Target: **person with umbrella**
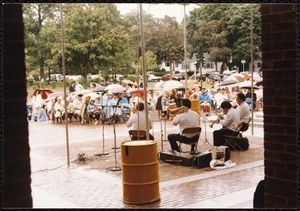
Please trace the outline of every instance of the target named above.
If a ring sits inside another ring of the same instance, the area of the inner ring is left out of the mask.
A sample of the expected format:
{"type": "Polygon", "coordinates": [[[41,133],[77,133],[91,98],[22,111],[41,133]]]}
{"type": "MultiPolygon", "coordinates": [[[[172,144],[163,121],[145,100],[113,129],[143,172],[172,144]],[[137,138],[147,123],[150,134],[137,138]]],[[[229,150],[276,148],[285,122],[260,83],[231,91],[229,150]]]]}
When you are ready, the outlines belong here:
{"type": "MultiPolygon", "coordinates": [[[[251,93],[251,89],[247,89],[247,92],[245,96],[246,98],[246,100],[245,100],[249,107],[251,112],[252,106],[252,100],[251,93]]],[[[253,110],[255,110],[256,106],[257,96],[255,92],[253,92],[253,110]]]]}

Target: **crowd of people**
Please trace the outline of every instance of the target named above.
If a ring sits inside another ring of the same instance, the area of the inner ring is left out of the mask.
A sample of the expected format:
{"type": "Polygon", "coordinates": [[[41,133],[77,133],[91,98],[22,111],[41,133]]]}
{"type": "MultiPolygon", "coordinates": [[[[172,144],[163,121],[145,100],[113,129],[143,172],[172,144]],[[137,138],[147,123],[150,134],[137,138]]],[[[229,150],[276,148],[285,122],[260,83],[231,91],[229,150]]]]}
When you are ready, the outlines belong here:
{"type": "MultiPolygon", "coordinates": [[[[199,116],[202,110],[208,116],[214,112],[218,117],[216,123],[222,124],[222,129],[214,131],[213,136],[215,146],[225,145],[224,135],[235,134],[238,125],[241,121],[247,124],[251,118],[250,111],[256,108],[256,103],[263,100],[257,98],[256,93],[254,93],[252,102],[250,89],[241,89],[238,87],[226,88],[208,89],[194,85],[194,86],[188,89],[186,94],[184,89],[173,89],[169,92],[158,90],[149,90],[147,94],[147,106],[149,110],[158,112],[159,119],[171,119],[174,125],[179,125],[179,134],[169,134],[168,138],[172,150],[180,151],[177,142],[191,143],[195,141],[196,134],[191,134],[187,135],[182,133],[183,129],[187,127],[196,127],[200,125],[199,116]],[[187,108],[182,112],[177,112],[182,108],[187,108]],[[251,104],[253,101],[253,108],[251,104]]],[[[96,124],[103,123],[122,123],[127,122],[126,126],[132,129],[139,130],[149,130],[152,128],[150,115],[148,118],[150,127],[146,128],[145,107],[143,92],[130,95],[128,91],[117,93],[113,93],[109,90],[104,90],[96,95],[84,95],[79,93],[82,89],[78,84],[74,84],[74,90],[72,89],[67,97],[65,102],[62,96],[57,96],[53,98],[42,99],[40,90],[35,90],[32,96],[31,103],[27,105],[28,113],[28,121],[63,123],[67,121],[71,123],[76,122],[83,124],[96,124]],[[67,117],[65,114],[67,109],[67,117]]],[[[91,90],[95,89],[97,85],[92,82],[91,90]]],[[[195,146],[191,145],[191,151],[194,151],[195,146]]],[[[150,140],[155,138],[149,133],[150,140]]]]}

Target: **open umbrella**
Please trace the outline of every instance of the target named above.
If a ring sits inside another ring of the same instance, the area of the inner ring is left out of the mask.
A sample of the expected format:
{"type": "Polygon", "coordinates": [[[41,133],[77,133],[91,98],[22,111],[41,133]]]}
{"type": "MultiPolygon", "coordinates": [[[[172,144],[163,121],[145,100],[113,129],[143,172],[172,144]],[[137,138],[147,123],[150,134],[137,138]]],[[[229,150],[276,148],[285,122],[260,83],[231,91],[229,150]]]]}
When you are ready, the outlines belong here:
{"type": "Polygon", "coordinates": [[[232,84],[236,84],[237,82],[237,81],[230,78],[229,78],[225,80],[218,85],[220,86],[224,86],[232,84]]]}
{"type": "Polygon", "coordinates": [[[114,88],[110,88],[109,91],[110,92],[114,94],[123,93],[124,92],[124,88],[122,87],[116,87],[114,88]]]}
{"type": "Polygon", "coordinates": [[[104,91],[106,87],[104,86],[98,85],[100,86],[97,86],[91,90],[94,92],[104,92],[104,91]]]}
{"type": "Polygon", "coordinates": [[[133,94],[139,95],[143,95],[144,93],[144,89],[140,88],[134,88],[136,89],[131,89],[130,91],[130,95],[135,95],[133,94]]]}
{"type": "Polygon", "coordinates": [[[223,71],[223,74],[231,75],[231,71],[227,70],[223,71]]]}
{"type": "Polygon", "coordinates": [[[158,89],[162,89],[164,87],[162,85],[166,82],[163,81],[159,81],[161,82],[157,82],[154,86],[154,88],[158,89]]]}
{"type": "Polygon", "coordinates": [[[42,97],[42,99],[47,99],[48,95],[52,93],[53,93],[53,91],[49,89],[39,89],[40,91],[40,93],[42,97]]]}
{"type": "Polygon", "coordinates": [[[94,99],[100,96],[96,93],[92,92],[91,92],[89,93],[88,93],[84,95],[83,94],[83,99],[84,99],[89,96],[90,97],[92,98],[90,99],[94,99]]]}
{"type": "MultiPolygon", "coordinates": [[[[186,87],[185,86],[181,86],[175,89],[178,91],[185,91],[186,87]]],[[[198,89],[199,89],[199,88],[198,87],[198,89]]]]}
{"type": "Polygon", "coordinates": [[[64,94],[63,92],[55,92],[50,94],[49,93],[48,98],[53,98],[61,96],[61,97],[65,95],[64,94]]]}
{"type": "Polygon", "coordinates": [[[111,89],[116,88],[124,89],[122,85],[116,84],[110,84],[112,85],[108,85],[105,89],[106,90],[111,91],[111,89]]]}
{"type": "Polygon", "coordinates": [[[75,94],[76,96],[80,94],[84,95],[88,93],[89,93],[93,92],[90,90],[82,90],[75,92],[75,94]]]}
{"type": "Polygon", "coordinates": [[[163,85],[163,90],[166,91],[172,91],[170,90],[175,89],[184,85],[180,82],[175,80],[176,81],[172,80],[170,81],[166,81],[163,85]]]}
{"type": "MultiPolygon", "coordinates": [[[[251,83],[253,82],[249,81],[243,81],[245,82],[241,82],[239,85],[240,88],[245,89],[251,89],[251,83]]],[[[253,89],[259,89],[259,87],[257,87],[254,83],[253,85],[253,89]]]]}

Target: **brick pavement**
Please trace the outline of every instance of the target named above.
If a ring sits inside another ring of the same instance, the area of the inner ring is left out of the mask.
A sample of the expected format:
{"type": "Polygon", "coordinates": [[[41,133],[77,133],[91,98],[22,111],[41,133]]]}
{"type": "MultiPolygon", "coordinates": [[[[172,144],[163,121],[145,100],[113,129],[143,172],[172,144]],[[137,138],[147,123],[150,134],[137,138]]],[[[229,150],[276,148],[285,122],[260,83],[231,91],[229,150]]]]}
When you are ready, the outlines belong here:
{"type": "MultiPolygon", "coordinates": [[[[88,132],[98,133],[96,136],[80,134],[72,135],[70,147],[71,166],[67,168],[66,161],[66,149],[64,141],[54,142],[51,130],[54,126],[50,124],[39,125],[34,123],[35,125],[30,125],[31,140],[40,135],[39,133],[43,134],[43,143],[31,141],[37,145],[32,145],[31,152],[32,184],[33,194],[33,203],[35,208],[61,208],[66,207],[72,208],[76,207],[81,208],[160,208],[201,207],[220,207],[233,206],[235,202],[225,205],[222,200],[226,195],[236,197],[231,194],[238,193],[243,190],[248,190],[244,200],[243,199],[237,200],[241,204],[236,206],[248,207],[251,202],[253,196],[250,192],[264,176],[263,155],[263,141],[261,136],[253,136],[249,137],[250,143],[250,149],[239,154],[233,151],[230,159],[238,165],[229,169],[214,171],[210,171],[206,168],[202,169],[198,169],[161,162],[159,163],[160,187],[160,192],[161,200],[152,204],[142,205],[129,205],[122,202],[122,171],[110,171],[110,167],[114,165],[114,154],[111,148],[113,145],[113,135],[106,135],[106,149],[110,155],[95,156],[95,154],[101,152],[102,148],[101,138],[99,139],[99,128],[92,126],[71,126],[70,131],[84,129],[85,133],[88,132]],[[86,153],[91,159],[85,164],[76,162],[77,154],[82,152],[86,153]],[[247,202],[246,205],[241,202],[247,202]]],[[[121,141],[128,140],[127,131],[121,131],[122,126],[117,126],[119,130],[117,144],[119,147],[121,141]]],[[[158,142],[159,149],[161,148],[160,143],[159,125],[154,125],[155,130],[155,137],[158,142]]],[[[64,127],[54,125],[55,129],[61,133],[64,131],[64,127]]],[[[176,131],[176,128],[168,125],[168,132],[176,131]]],[[[118,148],[117,153],[117,161],[120,165],[120,151],[118,148]]],[[[164,149],[169,149],[169,143],[164,141],[164,149]]],[[[209,140],[212,140],[212,134],[210,130],[207,134],[209,140]]],[[[64,135],[57,139],[64,139],[64,135]]],[[[209,146],[204,145],[203,150],[209,146]]],[[[226,201],[236,200],[232,198],[226,201]]],[[[201,135],[203,142],[203,132],[201,135]]]]}

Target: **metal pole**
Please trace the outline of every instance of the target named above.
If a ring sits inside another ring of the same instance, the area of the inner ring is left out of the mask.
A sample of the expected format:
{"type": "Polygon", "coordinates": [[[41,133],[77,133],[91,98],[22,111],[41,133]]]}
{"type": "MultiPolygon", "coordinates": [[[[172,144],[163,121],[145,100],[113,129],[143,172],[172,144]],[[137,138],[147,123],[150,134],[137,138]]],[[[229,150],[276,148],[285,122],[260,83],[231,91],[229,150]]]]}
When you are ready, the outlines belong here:
{"type": "Polygon", "coordinates": [[[64,98],[65,116],[65,123],[66,135],[66,139],[67,157],[67,161],[68,167],[70,164],[69,145],[68,127],[68,116],[67,107],[66,98],[67,94],[66,92],[66,88],[65,65],[65,60],[64,43],[64,32],[63,21],[62,4],[60,4],[60,8],[61,24],[61,45],[62,63],[63,74],[64,90],[64,98]]]}
{"type": "Polygon", "coordinates": [[[146,140],[149,140],[149,129],[148,131],[149,126],[148,109],[147,92],[147,80],[146,76],[145,59],[145,51],[144,36],[143,19],[143,15],[142,4],[138,4],[140,5],[140,24],[141,40],[141,44],[142,62],[143,77],[144,101],[145,107],[146,131],[146,140]]]}
{"type": "Polygon", "coordinates": [[[252,135],[254,134],[254,130],[253,125],[254,127],[254,120],[253,122],[254,116],[253,117],[254,112],[253,99],[254,99],[253,86],[253,6],[251,3],[251,68],[250,66],[251,74],[251,102],[252,100],[251,105],[251,111],[252,121],[251,125],[252,131],[252,135]]]}
{"type": "Polygon", "coordinates": [[[200,81],[201,85],[201,89],[202,87],[202,60],[201,58],[200,65],[200,80],[201,82],[200,81]]]}
{"type": "Polygon", "coordinates": [[[185,98],[187,95],[187,56],[186,41],[186,4],[184,4],[184,56],[185,72],[185,98]]]}

